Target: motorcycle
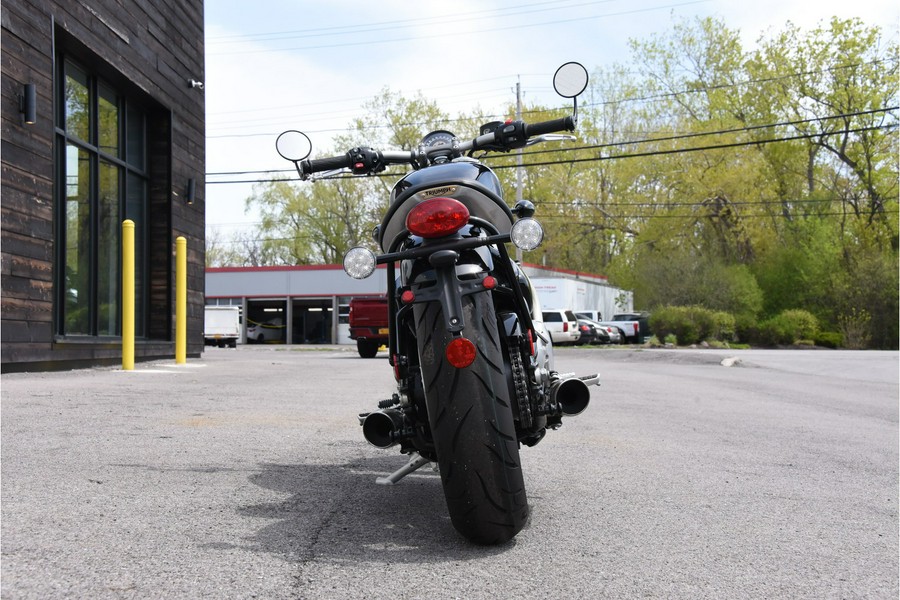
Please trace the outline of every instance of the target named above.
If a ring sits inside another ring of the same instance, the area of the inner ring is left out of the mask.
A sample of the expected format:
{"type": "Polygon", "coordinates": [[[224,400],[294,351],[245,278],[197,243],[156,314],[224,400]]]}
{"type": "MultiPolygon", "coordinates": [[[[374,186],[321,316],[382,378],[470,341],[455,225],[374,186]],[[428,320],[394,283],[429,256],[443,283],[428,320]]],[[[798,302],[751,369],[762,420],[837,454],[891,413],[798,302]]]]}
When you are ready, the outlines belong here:
{"type": "Polygon", "coordinates": [[[504,201],[498,176],[475,157],[476,153],[505,152],[550,139],[553,132],[574,131],[577,120],[577,98],[587,86],[588,76],[583,66],[573,62],[561,66],[554,76],[554,87],[559,95],[573,100],[573,115],[531,125],[520,120],[486,123],[474,140],[461,141],[449,130],[430,131],[414,151],[380,151],[365,147],[355,148],[340,156],[310,160],[310,139],[300,131],[284,131],[275,142],[280,155],[294,164],[302,180],[325,177],[348,171],[359,176],[382,172],[389,165],[407,165],[413,169],[392,186],[388,211],[373,234],[382,254],[358,246],[347,252],[342,263],[347,274],[358,279],[370,277],[381,263],[386,265],[388,282],[389,357],[397,387],[391,398],[380,402],[377,410],[358,415],[365,440],[382,449],[397,446],[410,462],[376,483],[391,485],[430,462],[437,464],[451,521],[458,532],[476,544],[499,544],[513,538],[527,522],[529,511],[519,453],[520,445],[534,446],[566,416],[580,414],[590,403],[590,386],[600,384],[598,375],[580,377],[555,371],[551,339],[543,327],[538,295],[525,273],[506,251],[508,241],[525,252],[539,247],[544,235],[532,202],[521,200],[511,209],[504,201]]]}

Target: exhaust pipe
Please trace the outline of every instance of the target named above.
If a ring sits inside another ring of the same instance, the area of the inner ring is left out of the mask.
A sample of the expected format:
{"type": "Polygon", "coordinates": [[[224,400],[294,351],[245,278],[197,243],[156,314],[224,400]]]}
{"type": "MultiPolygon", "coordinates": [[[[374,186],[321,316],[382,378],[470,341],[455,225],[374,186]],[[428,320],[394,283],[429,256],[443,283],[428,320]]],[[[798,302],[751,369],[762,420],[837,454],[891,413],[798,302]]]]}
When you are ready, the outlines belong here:
{"type": "Polygon", "coordinates": [[[590,402],[590,392],[585,382],[581,378],[572,377],[557,381],[551,388],[551,399],[553,404],[559,404],[563,414],[571,416],[577,415],[584,411],[590,402]]]}
{"type": "Polygon", "coordinates": [[[403,429],[405,420],[404,415],[400,410],[394,409],[386,409],[370,413],[362,420],[363,434],[366,440],[373,445],[380,448],[388,448],[394,445],[399,441],[399,437],[398,433],[403,429]]]}

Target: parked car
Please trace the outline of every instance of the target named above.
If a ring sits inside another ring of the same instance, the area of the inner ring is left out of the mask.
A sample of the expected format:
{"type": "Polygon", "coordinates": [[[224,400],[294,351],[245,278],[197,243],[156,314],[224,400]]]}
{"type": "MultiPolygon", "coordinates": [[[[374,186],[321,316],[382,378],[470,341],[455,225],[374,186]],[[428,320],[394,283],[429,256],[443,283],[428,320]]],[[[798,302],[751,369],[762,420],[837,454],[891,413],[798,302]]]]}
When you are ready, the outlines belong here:
{"type": "Polygon", "coordinates": [[[604,326],[598,323],[600,327],[606,330],[610,344],[623,344],[625,340],[620,330],[616,328],[609,326],[604,326]]]}
{"type": "Polygon", "coordinates": [[[581,336],[576,344],[582,345],[585,344],[610,344],[610,338],[607,329],[594,321],[587,319],[577,319],[578,327],[581,336]]]}
{"type": "Polygon", "coordinates": [[[277,317],[261,323],[248,321],[247,334],[247,338],[249,342],[265,343],[271,341],[282,341],[284,338],[284,333],[285,329],[282,318],[277,317]]]}
{"type": "Polygon", "coordinates": [[[596,343],[611,344],[617,344],[624,343],[624,339],[619,329],[590,319],[579,319],[579,324],[583,321],[594,326],[598,340],[596,343]]]}
{"type": "Polygon", "coordinates": [[[582,319],[577,319],[577,327],[579,331],[579,338],[576,342],[577,345],[593,344],[598,343],[597,338],[598,334],[597,329],[590,321],[582,319]]]}
{"type": "Polygon", "coordinates": [[[543,310],[542,313],[544,326],[549,333],[554,344],[575,344],[579,339],[581,335],[577,324],[577,319],[571,310],[555,309],[557,310],[543,310]]]}

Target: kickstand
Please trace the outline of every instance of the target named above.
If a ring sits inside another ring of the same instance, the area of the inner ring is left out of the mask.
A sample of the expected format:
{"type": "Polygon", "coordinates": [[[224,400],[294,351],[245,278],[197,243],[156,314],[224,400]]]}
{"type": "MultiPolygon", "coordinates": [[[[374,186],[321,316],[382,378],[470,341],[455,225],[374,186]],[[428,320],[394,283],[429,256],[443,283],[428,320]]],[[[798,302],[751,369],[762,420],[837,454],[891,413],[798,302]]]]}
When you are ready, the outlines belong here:
{"type": "Polygon", "coordinates": [[[408,463],[387,477],[378,477],[375,484],[382,485],[395,485],[402,479],[423,466],[431,462],[417,453],[413,453],[408,463]]]}

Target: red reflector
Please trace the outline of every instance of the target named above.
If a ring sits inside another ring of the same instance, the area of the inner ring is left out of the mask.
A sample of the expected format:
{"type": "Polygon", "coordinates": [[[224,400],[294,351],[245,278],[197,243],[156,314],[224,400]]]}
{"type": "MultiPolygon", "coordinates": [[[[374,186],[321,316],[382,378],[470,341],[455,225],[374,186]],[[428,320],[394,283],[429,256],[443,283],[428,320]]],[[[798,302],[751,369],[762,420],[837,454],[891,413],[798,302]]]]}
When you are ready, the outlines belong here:
{"type": "Polygon", "coordinates": [[[453,234],[467,224],[470,216],[468,209],[460,202],[450,198],[440,197],[424,201],[415,206],[408,214],[406,220],[406,227],[411,233],[426,238],[434,238],[453,234]]]}
{"type": "Polygon", "coordinates": [[[476,349],[473,343],[469,340],[463,337],[459,337],[452,340],[446,347],[445,354],[448,361],[451,365],[457,368],[464,368],[469,366],[474,360],[476,356],[476,349]]]}
{"type": "Polygon", "coordinates": [[[485,288],[490,290],[495,288],[497,284],[497,279],[489,275],[484,278],[482,282],[484,287],[485,288]]]}
{"type": "Polygon", "coordinates": [[[415,298],[415,294],[411,290],[407,290],[401,293],[401,301],[406,304],[412,303],[415,298]]]}
{"type": "Polygon", "coordinates": [[[399,358],[395,353],[393,356],[393,367],[395,379],[396,381],[400,381],[400,373],[399,358]]]}
{"type": "Polygon", "coordinates": [[[530,349],[530,353],[533,357],[535,354],[535,347],[532,332],[531,330],[528,330],[528,335],[527,336],[529,344],[530,349]]]}

